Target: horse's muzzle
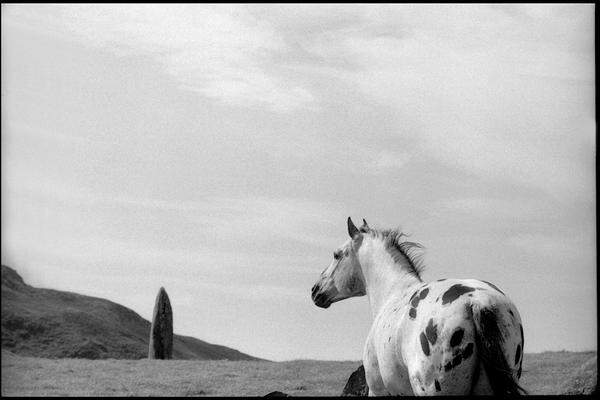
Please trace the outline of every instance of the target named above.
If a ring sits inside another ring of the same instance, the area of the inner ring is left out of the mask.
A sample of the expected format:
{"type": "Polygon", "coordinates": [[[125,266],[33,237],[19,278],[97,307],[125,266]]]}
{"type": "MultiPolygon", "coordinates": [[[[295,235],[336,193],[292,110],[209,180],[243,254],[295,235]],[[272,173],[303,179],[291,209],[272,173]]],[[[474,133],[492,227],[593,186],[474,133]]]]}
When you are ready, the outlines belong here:
{"type": "Polygon", "coordinates": [[[321,289],[320,285],[316,284],[312,287],[312,296],[311,296],[314,303],[319,307],[324,308],[328,308],[332,303],[327,294],[327,293],[321,291],[321,289]]]}

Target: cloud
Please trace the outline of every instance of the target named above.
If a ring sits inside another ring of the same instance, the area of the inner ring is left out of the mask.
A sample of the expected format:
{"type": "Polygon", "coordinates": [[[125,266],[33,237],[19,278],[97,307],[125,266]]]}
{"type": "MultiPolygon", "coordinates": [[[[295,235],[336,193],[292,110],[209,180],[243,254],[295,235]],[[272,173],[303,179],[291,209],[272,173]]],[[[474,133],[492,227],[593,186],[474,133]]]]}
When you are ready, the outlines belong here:
{"type": "MultiPolygon", "coordinates": [[[[264,108],[277,112],[316,108],[329,93],[309,82],[318,74],[362,92],[366,101],[396,110],[406,121],[398,136],[414,136],[416,145],[410,149],[488,177],[497,178],[508,173],[524,183],[536,185],[558,196],[574,191],[583,196],[594,176],[588,171],[594,160],[585,155],[574,163],[585,172],[573,174],[572,154],[594,143],[595,126],[593,108],[581,116],[581,101],[593,102],[593,8],[585,5],[525,5],[521,6],[443,5],[329,5],[229,6],[167,5],[65,5],[39,7],[15,6],[7,7],[2,20],[46,26],[67,36],[121,54],[149,55],[159,62],[181,87],[229,105],[264,108]]],[[[390,162],[381,161],[370,166],[370,173],[381,173],[389,168],[390,162]]]]}
{"type": "MultiPolygon", "coordinates": [[[[145,265],[160,265],[166,263],[181,265],[208,264],[214,259],[231,266],[246,257],[246,263],[253,264],[257,257],[264,261],[268,258],[279,265],[283,261],[279,255],[299,255],[310,247],[328,251],[338,244],[330,232],[333,226],[343,226],[343,218],[338,212],[345,207],[330,202],[288,197],[248,196],[242,197],[205,196],[194,200],[183,200],[176,198],[151,198],[95,192],[46,177],[32,171],[13,171],[4,181],[3,197],[12,199],[3,210],[10,218],[3,222],[3,229],[7,230],[6,243],[22,243],[21,250],[31,238],[36,238],[39,251],[55,256],[67,256],[81,261],[87,257],[99,263],[117,263],[122,260],[145,265]]],[[[305,260],[311,259],[312,255],[302,255],[305,260]]]]}
{"type": "Polygon", "coordinates": [[[3,22],[15,23],[38,29],[42,26],[66,38],[102,48],[122,56],[133,55],[150,56],[163,65],[165,72],[171,75],[183,89],[194,91],[228,105],[247,107],[260,107],[279,112],[287,112],[301,108],[313,107],[316,100],[309,89],[293,78],[281,76],[273,70],[272,55],[285,50],[285,44],[276,32],[266,23],[248,13],[244,7],[229,5],[175,5],[131,4],[113,5],[92,5],[10,6],[3,15],[3,22]]]}
{"type": "Polygon", "coordinates": [[[503,220],[510,218],[522,219],[525,218],[545,218],[550,215],[555,208],[555,203],[549,201],[543,202],[538,198],[519,198],[501,199],[490,197],[461,197],[457,198],[438,200],[436,209],[456,213],[465,213],[471,215],[492,219],[499,218],[503,220]]]}
{"type": "Polygon", "coordinates": [[[557,227],[556,230],[545,233],[519,233],[506,238],[506,244],[515,248],[522,252],[530,253],[542,260],[550,260],[561,263],[566,265],[570,264],[569,269],[574,273],[580,273],[588,275],[595,273],[595,268],[589,268],[595,264],[595,255],[596,241],[592,229],[588,232],[560,232],[561,227],[557,227]]]}
{"type": "Polygon", "coordinates": [[[360,29],[331,31],[305,44],[305,48],[324,58],[343,56],[354,69],[336,69],[335,77],[360,90],[366,98],[382,107],[394,109],[406,123],[398,131],[397,141],[411,137],[416,145],[410,150],[491,179],[510,178],[523,184],[537,187],[564,201],[573,197],[589,197],[594,179],[594,156],[589,149],[594,147],[595,123],[593,107],[594,60],[593,55],[593,8],[581,5],[554,7],[535,6],[511,9],[482,6],[419,6],[392,7],[387,15],[372,13],[383,27],[393,17],[403,29],[403,35],[377,34],[366,21],[360,29]]]}
{"type": "Polygon", "coordinates": [[[410,154],[403,152],[396,152],[385,150],[374,155],[374,159],[367,161],[366,171],[376,175],[391,172],[397,173],[401,171],[404,166],[409,162],[411,158],[410,154]]]}

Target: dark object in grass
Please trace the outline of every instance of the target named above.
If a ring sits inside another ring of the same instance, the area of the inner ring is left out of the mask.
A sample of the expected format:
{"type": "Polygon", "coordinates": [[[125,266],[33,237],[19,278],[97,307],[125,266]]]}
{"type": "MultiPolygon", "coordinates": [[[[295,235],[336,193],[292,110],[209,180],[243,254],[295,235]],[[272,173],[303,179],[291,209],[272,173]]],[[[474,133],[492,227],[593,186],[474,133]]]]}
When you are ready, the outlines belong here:
{"type": "Polygon", "coordinates": [[[173,314],[169,299],[165,289],[161,287],[157,296],[153,313],[153,317],[150,332],[148,359],[171,359],[173,346],[173,314]]]}
{"type": "Polygon", "coordinates": [[[291,395],[278,391],[273,391],[264,396],[265,397],[292,397],[291,395]]]}
{"type": "Polygon", "coordinates": [[[365,374],[363,364],[357,370],[352,373],[347,382],[340,396],[368,396],[368,387],[366,383],[365,374]]]}

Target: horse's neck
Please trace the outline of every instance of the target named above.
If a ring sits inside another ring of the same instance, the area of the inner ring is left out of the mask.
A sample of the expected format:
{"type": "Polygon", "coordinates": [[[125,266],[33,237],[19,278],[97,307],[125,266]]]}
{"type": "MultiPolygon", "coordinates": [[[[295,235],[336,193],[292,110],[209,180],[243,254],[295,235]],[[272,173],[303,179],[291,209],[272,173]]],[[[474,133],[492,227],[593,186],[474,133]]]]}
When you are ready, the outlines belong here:
{"type": "Polygon", "coordinates": [[[405,258],[397,262],[392,257],[379,243],[373,243],[361,254],[360,261],[365,281],[366,292],[369,300],[374,319],[380,312],[382,307],[392,294],[400,294],[412,292],[414,287],[419,286],[422,282],[418,277],[409,272],[409,260],[405,258]]]}

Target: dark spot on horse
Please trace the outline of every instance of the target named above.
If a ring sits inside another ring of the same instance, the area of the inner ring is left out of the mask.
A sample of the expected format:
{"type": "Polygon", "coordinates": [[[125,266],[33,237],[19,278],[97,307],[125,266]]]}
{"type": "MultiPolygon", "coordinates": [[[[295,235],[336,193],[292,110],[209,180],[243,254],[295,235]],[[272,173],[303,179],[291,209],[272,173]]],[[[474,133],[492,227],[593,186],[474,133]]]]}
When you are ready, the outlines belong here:
{"type": "Polygon", "coordinates": [[[452,363],[452,367],[455,367],[461,363],[462,359],[462,354],[459,353],[453,358],[452,363]]]}
{"type": "Polygon", "coordinates": [[[441,387],[440,384],[436,378],[435,383],[435,387],[436,391],[441,391],[441,387]]]}
{"type": "Polygon", "coordinates": [[[461,352],[460,348],[453,352],[453,359],[445,364],[444,369],[446,372],[457,366],[464,360],[468,359],[472,355],[473,351],[474,343],[469,343],[461,352]]]}
{"type": "Polygon", "coordinates": [[[420,303],[420,299],[419,297],[415,297],[410,303],[412,307],[418,307],[419,301],[420,303]]]}
{"type": "Polygon", "coordinates": [[[419,298],[422,300],[426,298],[429,292],[429,288],[424,288],[426,289],[423,289],[419,295],[419,298]]]}
{"type": "Polygon", "coordinates": [[[424,387],[421,386],[421,390],[424,391],[425,391],[424,387]]]}
{"type": "Polygon", "coordinates": [[[436,280],[439,282],[444,281],[447,279],[445,278],[441,279],[436,280]]]}
{"type": "Polygon", "coordinates": [[[389,343],[391,339],[391,335],[388,339],[388,341],[389,343]]]}
{"type": "Polygon", "coordinates": [[[499,292],[504,295],[504,291],[503,293],[498,287],[491,283],[486,281],[481,281],[485,283],[499,292]]]}
{"type": "Polygon", "coordinates": [[[442,296],[442,304],[451,303],[462,295],[471,292],[475,290],[474,288],[470,287],[460,284],[455,284],[450,287],[442,296]]]}
{"type": "Polygon", "coordinates": [[[468,357],[470,357],[473,352],[474,343],[469,343],[465,348],[463,351],[462,356],[462,357],[465,361],[468,357]]]}
{"type": "Polygon", "coordinates": [[[411,319],[415,319],[416,317],[416,310],[415,308],[411,308],[409,311],[409,315],[411,319]]]}
{"type": "Polygon", "coordinates": [[[430,354],[430,351],[428,342],[427,338],[423,332],[421,332],[420,337],[421,346],[424,354],[427,356],[431,355],[430,354]]]}
{"type": "Polygon", "coordinates": [[[510,308],[508,311],[510,315],[514,317],[514,314],[512,310],[510,308]]]}
{"type": "Polygon", "coordinates": [[[467,295],[469,296],[467,297],[473,297],[473,294],[471,293],[467,295]]]}
{"type": "Polygon", "coordinates": [[[460,344],[462,340],[464,335],[464,331],[462,328],[458,328],[454,333],[451,338],[450,343],[451,346],[454,347],[460,344]]]}
{"type": "Polygon", "coordinates": [[[425,330],[426,336],[429,341],[432,345],[436,343],[437,337],[437,326],[433,324],[433,319],[430,319],[428,324],[425,330]]]}
{"type": "Polygon", "coordinates": [[[515,357],[515,365],[517,365],[520,359],[521,353],[521,348],[520,343],[517,347],[515,357]]]}

